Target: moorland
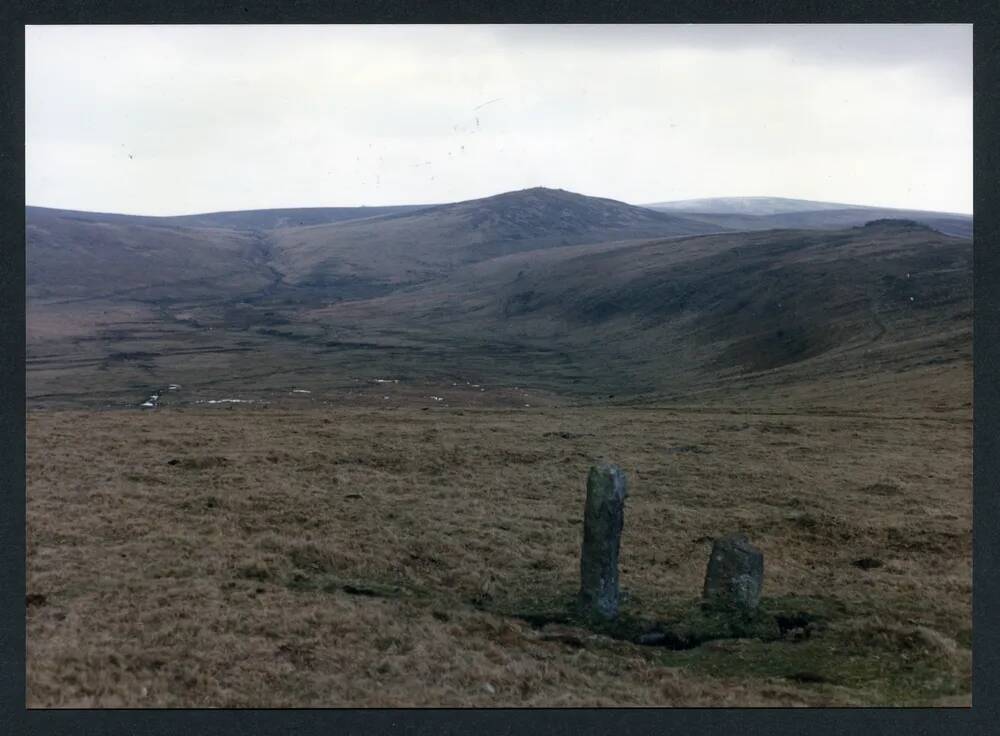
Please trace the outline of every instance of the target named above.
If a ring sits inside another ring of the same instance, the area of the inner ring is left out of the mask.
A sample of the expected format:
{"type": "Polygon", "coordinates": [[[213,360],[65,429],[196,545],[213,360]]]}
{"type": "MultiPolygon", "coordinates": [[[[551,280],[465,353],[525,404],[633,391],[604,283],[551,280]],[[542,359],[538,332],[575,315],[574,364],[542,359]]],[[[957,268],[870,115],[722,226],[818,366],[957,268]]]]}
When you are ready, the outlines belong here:
{"type": "Polygon", "coordinates": [[[27,208],[28,706],[39,707],[540,706],[637,705],[969,705],[971,669],[971,436],[972,222],[969,216],[764,198],[736,198],[638,206],[559,190],[537,188],[451,204],[233,212],[160,218],[27,208]],[[600,459],[620,463],[631,481],[622,546],[623,617],[699,628],[697,600],[712,538],[744,531],[765,554],[764,608],[781,624],[772,637],[693,637],[685,646],[655,647],[585,625],[568,614],[578,584],[584,485],[588,468],[600,459]]]}

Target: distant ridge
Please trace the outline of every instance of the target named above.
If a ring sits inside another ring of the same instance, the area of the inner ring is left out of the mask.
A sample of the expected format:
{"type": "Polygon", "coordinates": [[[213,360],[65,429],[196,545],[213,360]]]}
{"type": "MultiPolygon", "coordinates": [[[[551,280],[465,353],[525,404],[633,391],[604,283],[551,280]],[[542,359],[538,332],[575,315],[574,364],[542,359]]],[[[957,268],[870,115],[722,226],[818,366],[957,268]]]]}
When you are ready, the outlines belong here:
{"type": "Polygon", "coordinates": [[[721,197],[656,203],[644,205],[652,209],[735,230],[747,231],[800,228],[809,229],[838,229],[863,225],[868,221],[880,219],[903,219],[915,221],[949,236],[967,238],[972,236],[973,219],[971,215],[956,213],[898,209],[881,207],[773,197],[721,197]]]}
{"type": "Polygon", "coordinates": [[[699,225],[688,222],[682,217],[608,198],[580,194],[562,189],[542,187],[533,187],[526,189],[506,192],[495,195],[425,208],[424,212],[476,212],[494,215],[497,222],[503,222],[520,228],[533,227],[549,230],[555,222],[559,229],[571,231],[593,227],[616,227],[657,224],[670,224],[675,234],[692,234],[705,230],[699,225]]]}
{"type": "Polygon", "coordinates": [[[138,216],[26,207],[26,226],[29,293],[35,297],[78,297],[133,290],[147,296],[201,299],[206,293],[225,291],[237,300],[264,289],[308,288],[341,296],[368,296],[442,275],[458,266],[518,252],[615,241],[658,238],[718,232],[726,228],[608,199],[539,187],[456,203],[383,207],[279,209],[163,217],[138,216]]]}
{"type": "Polygon", "coordinates": [[[821,383],[831,377],[959,367],[971,346],[971,241],[942,234],[944,228],[971,228],[971,218],[866,208],[820,210],[766,215],[662,211],[556,189],[538,187],[455,203],[400,209],[355,208],[207,214],[191,226],[172,224],[182,218],[147,218],[27,208],[25,253],[32,396],[46,400],[99,395],[147,399],[136,387],[176,384],[213,391],[286,390],[308,376],[315,390],[356,388],[355,379],[402,378],[400,386],[420,380],[525,385],[586,401],[645,396],[684,398],[692,392],[732,387],[821,383]],[[288,212],[354,216],[334,222],[289,224],[288,212]],[[211,227],[223,215],[239,216],[242,227],[211,227]]]}
{"type": "Polygon", "coordinates": [[[420,281],[460,265],[525,251],[604,242],[684,236],[720,232],[728,228],[609,199],[587,196],[558,189],[536,187],[487,197],[393,213],[382,216],[300,228],[289,228],[273,231],[274,265],[290,283],[323,285],[337,274],[350,273],[352,277],[397,285],[405,282],[420,281]]]}
{"type": "Polygon", "coordinates": [[[289,227],[316,225],[408,212],[424,208],[429,205],[397,205],[387,206],[282,208],[255,210],[223,211],[198,214],[170,216],[127,215],[123,214],[91,212],[32,206],[25,207],[28,213],[46,214],[68,219],[92,222],[96,221],[162,227],[200,227],[242,230],[268,230],[289,227]]]}
{"type": "Polygon", "coordinates": [[[922,212],[960,217],[972,217],[967,213],[941,211],[915,210],[880,206],[809,200],[779,197],[757,196],[733,196],[729,197],[700,198],[643,204],[643,206],[660,210],[673,210],[687,212],[763,215],[771,215],[836,210],[871,210],[905,212],[922,212]]]}
{"type": "Polygon", "coordinates": [[[867,205],[848,204],[777,197],[755,196],[746,197],[734,196],[730,197],[701,198],[651,203],[644,206],[660,210],[672,210],[688,212],[731,214],[764,215],[786,214],[800,212],[843,209],[869,209],[867,205]]]}

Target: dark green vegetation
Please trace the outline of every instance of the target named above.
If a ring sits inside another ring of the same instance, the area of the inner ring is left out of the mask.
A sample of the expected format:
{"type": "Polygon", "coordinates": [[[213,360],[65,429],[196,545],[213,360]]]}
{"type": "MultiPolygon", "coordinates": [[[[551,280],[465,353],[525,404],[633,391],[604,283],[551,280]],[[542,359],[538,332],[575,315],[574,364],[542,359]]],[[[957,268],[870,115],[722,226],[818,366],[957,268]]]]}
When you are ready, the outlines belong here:
{"type": "Polygon", "coordinates": [[[697,601],[683,601],[670,606],[661,620],[644,619],[642,603],[635,603],[614,622],[581,620],[571,602],[553,610],[505,613],[524,620],[537,630],[556,624],[567,628],[553,638],[569,646],[583,647],[597,635],[609,652],[614,651],[612,640],[629,641],[650,649],[639,654],[656,665],[682,669],[691,675],[724,679],[749,678],[762,681],[793,683],[816,694],[870,688],[867,705],[897,705],[948,704],[967,695],[969,652],[961,648],[956,642],[925,626],[885,624],[863,606],[849,606],[834,598],[790,595],[763,599],[760,610],[751,615],[709,609],[697,601]]]}

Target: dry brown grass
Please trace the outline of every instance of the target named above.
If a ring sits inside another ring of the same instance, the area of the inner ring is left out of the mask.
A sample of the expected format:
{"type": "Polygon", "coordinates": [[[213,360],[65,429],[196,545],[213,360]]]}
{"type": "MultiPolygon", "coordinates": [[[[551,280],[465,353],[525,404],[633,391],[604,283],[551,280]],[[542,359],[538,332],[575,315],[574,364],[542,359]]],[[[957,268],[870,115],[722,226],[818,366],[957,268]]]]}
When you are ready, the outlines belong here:
{"type": "Polygon", "coordinates": [[[721,408],[679,409],[256,409],[230,409],[28,413],[28,706],[104,706],[151,707],[969,704],[971,608],[971,424],[968,413],[890,418],[874,415],[732,413],[721,408]],[[630,479],[621,574],[628,612],[661,617],[698,596],[711,536],[743,529],[765,553],[765,598],[830,609],[828,627],[804,642],[736,640],[678,652],[617,641],[571,625],[533,626],[513,613],[555,607],[576,591],[585,477],[590,464],[603,457],[623,465],[630,479]],[[852,564],[864,557],[883,563],[866,571],[852,564]]]}

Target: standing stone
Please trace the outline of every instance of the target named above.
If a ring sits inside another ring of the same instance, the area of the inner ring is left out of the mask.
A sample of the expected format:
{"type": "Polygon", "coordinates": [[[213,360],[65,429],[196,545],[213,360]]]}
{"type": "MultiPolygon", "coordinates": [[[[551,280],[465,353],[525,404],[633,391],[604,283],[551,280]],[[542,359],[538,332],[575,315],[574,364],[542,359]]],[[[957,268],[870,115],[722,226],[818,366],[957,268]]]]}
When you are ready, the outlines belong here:
{"type": "Polygon", "coordinates": [[[618,565],[620,541],[624,518],[624,504],[627,493],[626,474],[618,467],[611,464],[603,464],[591,468],[588,476],[581,561],[581,581],[580,602],[583,613],[611,620],[617,616],[619,604],[619,588],[618,565]]]}
{"type": "Polygon", "coordinates": [[[706,571],[703,594],[704,601],[715,607],[748,611],[755,610],[759,602],[763,581],[763,556],[760,550],[750,544],[746,534],[736,534],[715,540],[706,571]]]}

